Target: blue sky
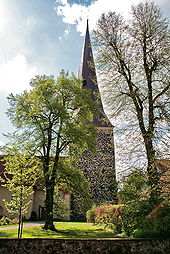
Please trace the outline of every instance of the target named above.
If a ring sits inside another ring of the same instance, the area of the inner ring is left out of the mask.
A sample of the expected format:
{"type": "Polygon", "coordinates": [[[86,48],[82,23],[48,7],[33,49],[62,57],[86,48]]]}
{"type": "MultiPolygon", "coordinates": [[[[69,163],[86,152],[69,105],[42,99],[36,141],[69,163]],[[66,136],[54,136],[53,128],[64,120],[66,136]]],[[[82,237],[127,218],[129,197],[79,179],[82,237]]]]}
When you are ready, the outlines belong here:
{"type": "MultiPolygon", "coordinates": [[[[29,89],[29,80],[38,74],[52,75],[57,76],[62,69],[77,74],[81,57],[83,38],[86,26],[86,19],[89,18],[90,31],[94,28],[96,22],[102,13],[110,10],[119,12],[127,17],[131,5],[139,3],[139,0],[56,0],[0,0],[0,112],[0,144],[6,141],[2,134],[13,130],[11,125],[5,113],[8,107],[6,96],[10,93],[19,93],[26,89],[29,89]]],[[[170,0],[155,0],[155,3],[160,6],[166,17],[170,16],[170,0]]]]}

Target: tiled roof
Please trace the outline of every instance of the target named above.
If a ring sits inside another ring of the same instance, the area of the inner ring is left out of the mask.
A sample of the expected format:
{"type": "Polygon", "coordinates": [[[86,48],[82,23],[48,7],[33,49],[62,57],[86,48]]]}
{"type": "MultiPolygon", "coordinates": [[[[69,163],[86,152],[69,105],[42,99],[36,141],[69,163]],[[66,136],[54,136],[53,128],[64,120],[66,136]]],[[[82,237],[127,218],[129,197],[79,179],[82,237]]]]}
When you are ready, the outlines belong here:
{"type": "Polygon", "coordinates": [[[170,160],[163,159],[161,160],[156,160],[156,163],[159,170],[163,172],[169,170],[170,170],[170,160]]]}

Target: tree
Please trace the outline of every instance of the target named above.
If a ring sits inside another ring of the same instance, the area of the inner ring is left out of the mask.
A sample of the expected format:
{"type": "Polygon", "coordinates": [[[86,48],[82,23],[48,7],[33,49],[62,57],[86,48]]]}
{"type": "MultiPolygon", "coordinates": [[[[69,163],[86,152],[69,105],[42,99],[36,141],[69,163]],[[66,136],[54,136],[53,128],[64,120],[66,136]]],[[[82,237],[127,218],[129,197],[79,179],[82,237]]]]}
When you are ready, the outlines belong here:
{"type": "Polygon", "coordinates": [[[147,176],[146,171],[145,173],[142,169],[138,169],[133,171],[128,175],[129,176],[124,177],[123,181],[121,181],[121,185],[123,182],[123,186],[120,188],[119,195],[120,202],[124,204],[128,204],[128,202],[133,204],[135,202],[139,202],[139,200],[143,200],[143,199],[147,200],[148,196],[147,176]]]}
{"type": "Polygon", "coordinates": [[[108,13],[107,15],[103,14],[99,20],[94,35],[95,43],[97,51],[98,63],[98,67],[102,76],[101,82],[104,86],[103,90],[107,98],[106,102],[110,110],[112,111],[111,115],[114,119],[121,114],[128,116],[128,121],[123,123],[124,127],[128,123],[128,128],[135,129],[139,129],[142,136],[144,146],[147,159],[147,165],[148,181],[150,188],[150,201],[154,203],[158,203],[159,190],[158,185],[159,177],[155,162],[156,157],[155,146],[157,138],[161,138],[163,133],[167,133],[169,118],[169,99],[170,83],[169,79],[170,73],[170,35],[168,27],[168,21],[164,19],[158,7],[151,3],[145,2],[132,7],[132,18],[130,22],[126,21],[119,15],[113,12],[108,13]]]}
{"type": "Polygon", "coordinates": [[[25,145],[25,149],[34,152],[42,157],[43,171],[43,175],[45,183],[46,194],[45,205],[46,208],[45,229],[55,230],[53,222],[54,187],[57,183],[59,168],[59,156],[67,153],[75,157],[85,149],[94,150],[96,130],[92,124],[86,124],[87,121],[92,118],[96,107],[94,103],[90,98],[89,91],[82,90],[82,82],[73,75],[70,77],[63,71],[57,80],[55,81],[53,77],[39,76],[35,77],[30,84],[33,90],[14,96],[12,93],[9,98],[10,107],[8,111],[8,115],[14,124],[21,133],[14,134],[18,141],[25,145]]]}
{"type": "MultiPolygon", "coordinates": [[[[76,201],[77,206],[81,206],[79,212],[85,214],[87,210],[91,208],[92,204],[91,196],[89,192],[89,184],[83,173],[75,167],[73,166],[73,162],[68,158],[66,159],[60,159],[59,162],[60,163],[59,168],[56,190],[57,192],[61,190],[63,190],[71,194],[71,204],[69,208],[69,213],[71,220],[73,217],[73,215],[75,211],[75,206],[73,211],[72,207],[72,203],[76,201]]],[[[55,204],[55,208],[56,214],[62,212],[63,207],[62,208],[58,207],[65,203],[65,202],[56,200],[55,204]]],[[[60,198],[56,196],[58,195],[55,195],[58,200],[60,198]]],[[[76,221],[79,219],[77,215],[76,220],[76,221]]]]}
{"type": "Polygon", "coordinates": [[[4,157],[5,161],[5,181],[2,185],[6,187],[12,194],[10,203],[5,200],[4,201],[7,209],[9,213],[18,215],[19,222],[18,231],[18,238],[22,238],[23,217],[26,213],[31,202],[30,196],[33,194],[33,185],[35,185],[36,181],[39,176],[41,171],[40,166],[40,161],[37,157],[33,156],[26,152],[22,152],[16,147],[8,149],[8,154],[4,157]]]}

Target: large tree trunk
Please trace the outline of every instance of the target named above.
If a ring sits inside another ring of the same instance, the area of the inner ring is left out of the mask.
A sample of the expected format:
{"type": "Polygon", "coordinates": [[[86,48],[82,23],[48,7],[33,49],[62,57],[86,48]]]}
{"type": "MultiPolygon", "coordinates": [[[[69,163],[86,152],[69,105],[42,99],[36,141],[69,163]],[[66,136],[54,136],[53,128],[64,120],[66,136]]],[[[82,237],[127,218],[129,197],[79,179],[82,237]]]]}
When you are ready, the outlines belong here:
{"type": "Polygon", "coordinates": [[[148,176],[148,182],[150,189],[150,202],[154,205],[158,204],[160,199],[160,191],[159,180],[159,176],[156,165],[155,152],[153,148],[153,145],[151,139],[150,141],[146,140],[148,141],[145,140],[145,145],[147,157],[148,164],[147,168],[148,176]]]}
{"type": "MultiPolygon", "coordinates": [[[[56,155],[55,156],[54,163],[51,174],[50,171],[49,167],[50,159],[50,149],[48,149],[47,156],[46,155],[43,159],[43,165],[45,181],[46,192],[45,207],[46,208],[45,221],[44,229],[55,230],[57,230],[56,229],[53,223],[53,214],[54,196],[54,189],[56,181],[56,172],[59,156],[58,150],[59,144],[59,138],[57,141],[56,155]],[[48,176],[51,175],[51,177],[48,176]]],[[[49,138],[51,144],[51,139],[49,136],[49,138]]]]}
{"type": "Polygon", "coordinates": [[[45,223],[44,228],[47,229],[52,230],[56,230],[54,225],[53,222],[53,205],[54,191],[54,187],[51,182],[52,181],[46,181],[46,195],[45,204],[46,210],[45,223]]]}

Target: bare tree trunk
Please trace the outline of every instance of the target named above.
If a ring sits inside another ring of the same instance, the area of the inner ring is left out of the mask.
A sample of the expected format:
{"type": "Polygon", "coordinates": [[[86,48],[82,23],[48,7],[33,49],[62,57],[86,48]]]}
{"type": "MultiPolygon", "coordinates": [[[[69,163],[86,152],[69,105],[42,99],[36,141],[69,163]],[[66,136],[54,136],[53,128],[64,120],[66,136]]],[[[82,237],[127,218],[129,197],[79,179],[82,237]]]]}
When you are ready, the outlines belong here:
{"type": "Polygon", "coordinates": [[[19,218],[18,233],[18,239],[21,238],[22,238],[22,188],[21,186],[20,200],[19,214],[19,218]]]}
{"type": "Polygon", "coordinates": [[[19,215],[19,219],[18,232],[18,239],[21,238],[21,206],[20,208],[19,215]]]}

